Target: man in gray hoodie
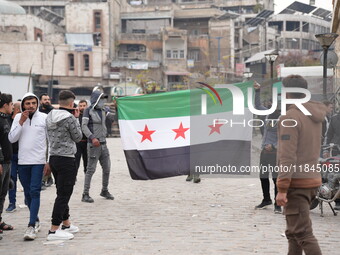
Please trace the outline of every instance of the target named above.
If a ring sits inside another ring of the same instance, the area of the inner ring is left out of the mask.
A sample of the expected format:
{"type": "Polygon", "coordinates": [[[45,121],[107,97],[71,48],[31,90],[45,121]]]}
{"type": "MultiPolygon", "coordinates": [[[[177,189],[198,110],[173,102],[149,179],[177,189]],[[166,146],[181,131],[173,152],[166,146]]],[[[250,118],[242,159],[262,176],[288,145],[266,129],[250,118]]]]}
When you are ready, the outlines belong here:
{"type": "Polygon", "coordinates": [[[104,198],[112,200],[115,198],[109,193],[108,188],[110,172],[110,167],[111,165],[109,151],[106,144],[106,139],[107,131],[105,123],[106,119],[106,113],[104,109],[105,98],[108,97],[96,89],[91,96],[91,106],[85,109],[83,114],[82,125],[82,130],[85,135],[88,139],[88,160],[87,171],[85,176],[84,189],[82,198],[82,202],[94,203],[94,201],[89,195],[90,186],[92,177],[96,169],[97,162],[99,161],[102,167],[103,171],[102,190],[100,194],[104,198]]]}
{"type": "MultiPolygon", "coordinates": [[[[70,90],[64,90],[59,93],[59,109],[53,109],[47,116],[46,123],[49,145],[49,163],[56,183],[57,193],[52,214],[52,224],[46,240],[66,240],[74,238],[73,234],[79,231],[78,227],[71,224],[69,220],[69,208],[68,204],[73,191],[73,189],[76,179],[77,171],[75,158],[76,148],[76,143],[82,139],[82,134],[78,119],[79,115],[79,109],[73,108],[75,96],[70,90]]],[[[44,175],[48,174],[46,171],[44,175]]]]}

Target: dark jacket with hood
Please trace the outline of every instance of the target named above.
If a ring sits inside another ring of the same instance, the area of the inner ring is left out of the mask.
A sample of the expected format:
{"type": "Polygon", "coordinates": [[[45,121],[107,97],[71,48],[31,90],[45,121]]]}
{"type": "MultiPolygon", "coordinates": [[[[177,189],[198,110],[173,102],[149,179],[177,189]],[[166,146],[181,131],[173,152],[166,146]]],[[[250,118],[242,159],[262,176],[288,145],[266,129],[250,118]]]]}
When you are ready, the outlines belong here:
{"type": "Polygon", "coordinates": [[[7,114],[0,112],[0,144],[2,151],[3,157],[0,157],[0,164],[6,163],[4,164],[9,164],[11,160],[13,152],[12,149],[12,145],[8,139],[8,135],[10,131],[10,125],[8,121],[9,117],[7,114]]]}
{"type": "Polygon", "coordinates": [[[53,109],[47,116],[46,123],[49,145],[49,152],[50,156],[56,155],[54,156],[74,157],[77,150],[76,145],[82,138],[82,134],[79,122],[70,112],[65,109],[61,108],[59,109],[53,109]]]}
{"type": "Polygon", "coordinates": [[[320,153],[321,140],[320,135],[322,127],[322,123],[326,115],[326,106],[322,103],[310,101],[302,105],[313,115],[304,115],[294,104],[289,107],[286,115],[280,117],[278,128],[278,153],[277,151],[278,165],[282,169],[279,173],[277,184],[279,192],[286,193],[289,188],[314,188],[321,185],[321,177],[320,172],[317,171],[317,166],[320,153]],[[297,123],[296,127],[290,127],[295,125],[297,123]],[[295,120],[296,122],[289,120],[295,120]]]}
{"type": "Polygon", "coordinates": [[[338,115],[335,115],[331,118],[327,134],[327,143],[334,143],[340,146],[340,114],[336,114],[338,115]]]}
{"type": "MultiPolygon", "coordinates": [[[[263,149],[265,146],[271,144],[275,149],[277,146],[277,120],[281,114],[280,110],[276,110],[271,114],[267,116],[266,115],[264,126],[264,131],[261,148],[263,149]],[[274,120],[272,121],[266,121],[268,120],[274,120]]],[[[260,89],[256,89],[258,90],[255,90],[255,108],[259,110],[269,110],[261,104],[260,97],[260,89]]]]}
{"type": "Polygon", "coordinates": [[[99,91],[95,91],[91,94],[91,98],[90,100],[91,104],[90,107],[89,107],[84,110],[82,121],[82,130],[88,139],[88,142],[92,143],[92,139],[96,138],[102,143],[106,142],[106,139],[107,131],[105,123],[106,119],[106,113],[104,109],[97,106],[99,101],[104,94],[99,91]]]}

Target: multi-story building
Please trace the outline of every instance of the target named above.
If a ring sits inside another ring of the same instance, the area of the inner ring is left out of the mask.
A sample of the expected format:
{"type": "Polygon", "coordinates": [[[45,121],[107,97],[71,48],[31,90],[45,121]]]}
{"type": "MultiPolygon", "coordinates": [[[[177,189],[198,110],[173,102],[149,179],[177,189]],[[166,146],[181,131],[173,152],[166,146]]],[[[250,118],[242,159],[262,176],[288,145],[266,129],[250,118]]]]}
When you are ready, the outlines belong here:
{"type": "MultiPolygon", "coordinates": [[[[248,35],[241,27],[246,18],[256,17],[256,13],[265,7],[273,10],[273,1],[260,1],[252,0],[244,1],[202,0],[165,0],[155,1],[151,0],[137,1],[128,1],[126,8],[121,14],[121,33],[118,37],[118,44],[116,57],[112,62],[112,71],[122,73],[123,79],[130,81],[135,79],[139,74],[148,70],[147,76],[158,83],[163,84],[165,88],[171,90],[174,84],[185,83],[188,77],[216,77],[221,76],[225,79],[233,79],[235,75],[235,69],[236,63],[245,59],[254,49],[245,55],[239,52],[243,45],[243,34],[248,35]]],[[[264,39],[259,37],[261,30],[257,29],[253,34],[257,33],[257,40],[264,39]]],[[[262,44],[257,41],[257,45],[262,44]]]]}
{"type": "Polygon", "coordinates": [[[3,30],[0,36],[1,53],[0,64],[7,64],[12,72],[21,73],[28,73],[31,67],[36,86],[41,91],[46,90],[48,83],[54,83],[54,99],[59,89],[82,87],[88,87],[87,91],[80,91],[80,94],[88,94],[97,83],[109,85],[110,79],[109,65],[113,46],[115,42],[111,35],[116,33],[115,26],[111,23],[117,19],[111,17],[118,12],[115,5],[111,5],[107,2],[68,2],[44,1],[39,3],[35,1],[27,1],[24,7],[28,13],[24,11],[21,15],[3,14],[1,21],[3,30]],[[58,5],[62,9],[58,15],[53,7],[58,5]],[[47,8],[50,4],[53,8],[47,8]],[[110,8],[114,9],[111,13],[110,8]]]}
{"type": "MultiPolygon", "coordinates": [[[[172,89],[173,85],[187,83],[189,77],[201,78],[206,77],[224,78],[233,81],[236,75],[242,75],[244,61],[255,53],[275,47],[275,43],[277,35],[274,29],[261,25],[256,28],[243,27],[247,20],[253,18],[263,9],[273,10],[273,0],[156,0],[130,0],[110,1],[88,0],[70,2],[51,0],[45,1],[11,0],[21,5],[31,17],[38,17],[41,21],[59,28],[58,36],[44,29],[38,30],[39,43],[44,46],[44,64],[39,72],[34,72],[39,76],[38,82],[43,88],[51,80],[61,88],[84,86],[92,86],[99,83],[103,85],[110,86],[123,82],[140,82],[145,78],[161,85],[166,89],[172,89]]],[[[36,52],[37,58],[42,56],[36,52]]],[[[13,62],[11,66],[19,66],[13,62]]],[[[26,63],[24,70],[30,65],[26,63]]],[[[2,62],[8,61],[2,57],[2,62]]],[[[25,40],[29,44],[31,40],[25,40]]]]}

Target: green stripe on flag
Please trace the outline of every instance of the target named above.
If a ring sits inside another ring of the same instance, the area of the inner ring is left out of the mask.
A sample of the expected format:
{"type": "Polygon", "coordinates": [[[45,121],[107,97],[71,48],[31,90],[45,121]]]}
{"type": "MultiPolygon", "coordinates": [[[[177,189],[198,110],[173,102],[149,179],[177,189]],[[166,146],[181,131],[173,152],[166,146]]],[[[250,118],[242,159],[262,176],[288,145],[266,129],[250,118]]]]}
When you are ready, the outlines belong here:
{"type": "MultiPolygon", "coordinates": [[[[117,99],[118,115],[120,120],[132,120],[145,119],[162,118],[186,116],[190,116],[201,115],[201,95],[207,95],[207,114],[232,111],[232,94],[227,88],[216,88],[222,100],[223,104],[221,106],[219,103],[215,104],[213,99],[204,91],[200,89],[185,90],[179,91],[160,93],[137,96],[122,97],[117,99]]],[[[248,87],[252,87],[253,83],[251,82],[247,82],[245,83],[233,84],[241,89],[244,95],[245,107],[247,107],[247,91],[248,87]]]]}

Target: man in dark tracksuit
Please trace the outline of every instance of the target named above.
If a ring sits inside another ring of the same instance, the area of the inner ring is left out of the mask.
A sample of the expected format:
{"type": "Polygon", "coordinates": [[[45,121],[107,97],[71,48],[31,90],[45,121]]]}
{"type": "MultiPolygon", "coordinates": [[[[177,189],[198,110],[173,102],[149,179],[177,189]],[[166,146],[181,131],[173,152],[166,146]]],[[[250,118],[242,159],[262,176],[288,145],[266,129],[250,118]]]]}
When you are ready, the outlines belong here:
{"type": "Polygon", "coordinates": [[[13,110],[12,95],[8,94],[0,94],[0,144],[2,151],[3,158],[0,162],[0,222],[0,230],[13,230],[12,226],[2,221],[2,215],[4,206],[5,198],[7,194],[10,180],[10,164],[12,156],[12,145],[8,139],[8,134],[10,131],[10,125],[8,119],[13,110]]]}
{"type": "MultiPolygon", "coordinates": [[[[86,175],[88,157],[87,156],[87,138],[84,133],[83,136],[80,142],[76,143],[77,148],[77,152],[75,155],[76,160],[77,170],[79,169],[81,157],[83,157],[84,174],[85,173],[86,175]]],[[[84,110],[86,109],[87,105],[87,101],[85,100],[80,100],[78,106],[80,112],[79,119],[80,126],[82,125],[82,121],[84,110]]]]}
{"type": "MultiPolygon", "coordinates": [[[[261,203],[254,208],[257,209],[263,209],[272,204],[270,193],[269,171],[264,171],[263,166],[267,167],[272,166],[272,167],[276,166],[276,162],[277,158],[276,156],[277,150],[277,121],[281,113],[279,104],[278,108],[271,114],[267,116],[264,121],[264,131],[261,148],[262,149],[260,157],[260,178],[262,191],[263,195],[263,199],[261,203]]],[[[255,93],[255,108],[259,110],[269,110],[261,104],[260,99],[260,85],[256,82],[254,83],[255,93]]],[[[271,171],[274,188],[275,198],[277,194],[277,185],[276,187],[277,174],[275,171],[271,171]]],[[[281,207],[274,203],[274,213],[281,213],[281,207]]]]}
{"type": "Polygon", "coordinates": [[[82,198],[82,202],[86,202],[91,203],[95,201],[89,196],[90,185],[92,177],[96,169],[97,162],[99,161],[103,169],[102,190],[100,194],[104,198],[112,200],[115,198],[109,193],[108,188],[110,172],[110,167],[111,165],[109,151],[106,144],[106,139],[107,131],[105,123],[106,119],[106,114],[104,109],[105,99],[107,96],[97,90],[92,93],[91,98],[91,106],[85,109],[83,116],[82,123],[82,130],[88,139],[88,160],[87,171],[85,176],[84,189],[82,198]]]}

